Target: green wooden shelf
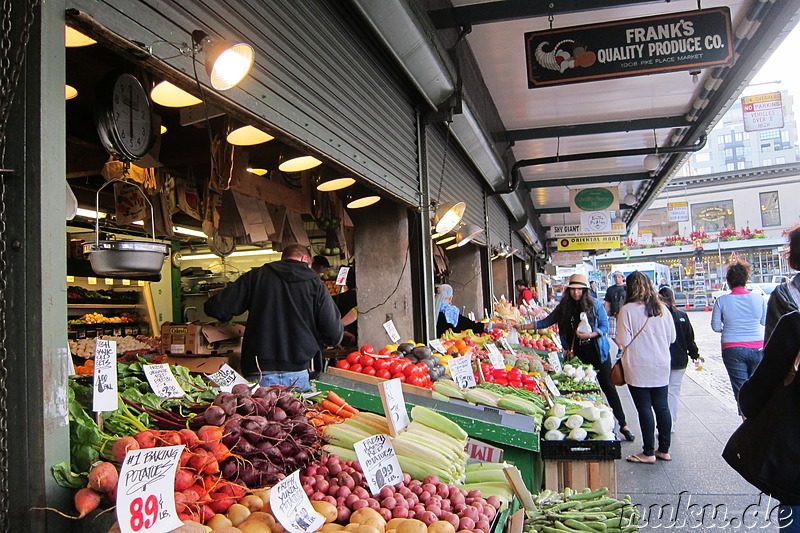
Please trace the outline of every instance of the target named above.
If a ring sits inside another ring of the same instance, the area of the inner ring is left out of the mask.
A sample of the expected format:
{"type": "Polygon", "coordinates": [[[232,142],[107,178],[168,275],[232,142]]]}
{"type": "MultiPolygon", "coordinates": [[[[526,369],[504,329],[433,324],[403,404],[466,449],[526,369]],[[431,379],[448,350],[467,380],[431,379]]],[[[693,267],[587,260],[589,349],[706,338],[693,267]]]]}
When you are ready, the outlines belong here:
{"type": "MultiPolygon", "coordinates": [[[[456,401],[446,402],[412,394],[403,394],[409,412],[414,405],[420,405],[438,412],[457,423],[473,438],[499,447],[504,450],[504,459],[516,465],[520,471],[526,484],[531,491],[538,492],[542,485],[543,465],[539,452],[539,434],[534,425],[533,417],[456,401]]],[[[315,383],[317,390],[333,391],[342,396],[355,408],[384,415],[377,385],[323,373],[315,383]]]]}

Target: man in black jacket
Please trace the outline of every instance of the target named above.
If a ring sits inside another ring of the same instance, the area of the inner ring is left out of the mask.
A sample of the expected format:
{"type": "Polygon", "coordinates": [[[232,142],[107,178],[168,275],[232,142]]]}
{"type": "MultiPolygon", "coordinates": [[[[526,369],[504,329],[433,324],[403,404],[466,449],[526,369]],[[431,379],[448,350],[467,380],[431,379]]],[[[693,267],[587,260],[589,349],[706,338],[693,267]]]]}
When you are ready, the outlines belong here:
{"type": "Polygon", "coordinates": [[[206,314],[225,322],[249,310],[249,314],[242,347],[242,373],[249,381],[257,381],[264,386],[275,384],[292,385],[304,391],[309,389],[309,363],[320,354],[323,344],[336,344],[341,341],[343,330],[339,313],[327,289],[317,274],[310,267],[311,255],[307,247],[299,244],[289,244],[284,248],[281,260],[252,269],[223,291],[210,298],[204,308],[206,314]]]}

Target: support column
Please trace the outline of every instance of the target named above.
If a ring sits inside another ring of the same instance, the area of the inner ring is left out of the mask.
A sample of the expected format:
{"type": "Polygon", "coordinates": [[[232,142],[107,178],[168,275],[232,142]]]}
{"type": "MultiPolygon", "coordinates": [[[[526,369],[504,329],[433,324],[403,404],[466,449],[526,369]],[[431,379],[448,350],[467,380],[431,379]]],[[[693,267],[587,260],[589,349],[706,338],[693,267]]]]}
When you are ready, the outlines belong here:
{"type": "Polygon", "coordinates": [[[451,271],[450,282],[454,290],[453,304],[461,309],[463,307],[466,313],[473,311],[478,320],[483,319],[485,306],[483,296],[483,285],[481,265],[481,247],[470,244],[447,252],[451,271]]]}
{"type": "Polygon", "coordinates": [[[493,261],[492,262],[493,294],[495,298],[499,298],[504,295],[510,301],[514,300],[514,295],[509,293],[509,273],[507,259],[500,258],[493,261]]]}
{"type": "Polygon", "coordinates": [[[370,344],[378,348],[390,342],[382,325],[391,318],[404,341],[414,337],[414,317],[412,300],[411,251],[409,245],[409,213],[404,207],[386,201],[382,201],[372,207],[352,211],[350,215],[355,225],[356,272],[358,291],[358,323],[360,344],[370,344]]]}
{"type": "MultiPolygon", "coordinates": [[[[8,513],[2,529],[16,533],[70,531],[72,526],[53,512],[31,509],[35,507],[51,507],[71,511],[71,499],[68,491],[57,486],[50,472],[51,465],[69,460],[69,437],[66,382],[71,363],[67,346],[66,323],[65,154],[65,116],[64,1],[54,0],[37,6],[19,85],[9,121],[5,165],[15,172],[5,178],[7,186],[6,205],[8,279],[5,300],[6,310],[7,352],[5,385],[7,397],[7,414],[8,441],[0,443],[8,450],[8,513]]],[[[29,4],[29,0],[11,0],[15,46],[29,4]]]]}

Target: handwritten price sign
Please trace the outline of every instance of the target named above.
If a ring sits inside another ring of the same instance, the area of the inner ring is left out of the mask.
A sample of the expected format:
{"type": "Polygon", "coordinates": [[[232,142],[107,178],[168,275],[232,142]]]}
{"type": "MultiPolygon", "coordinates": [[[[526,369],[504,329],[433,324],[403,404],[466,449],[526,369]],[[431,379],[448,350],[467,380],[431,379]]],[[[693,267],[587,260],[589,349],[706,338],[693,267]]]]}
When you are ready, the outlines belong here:
{"type": "Polygon", "coordinates": [[[290,533],[307,533],[316,531],[325,523],[325,518],[315,511],[299,479],[299,471],[295,471],[272,488],[270,492],[270,506],[277,521],[290,533]]]}
{"type": "Polygon", "coordinates": [[[241,384],[251,385],[248,381],[227,364],[223,364],[217,372],[212,374],[205,374],[208,378],[219,386],[221,392],[231,392],[234,385],[241,384]]]}
{"type": "Polygon", "coordinates": [[[167,398],[172,398],[183,397],[185,393],[170,370],[169,364],[162,364],[144,365],[143,370],[154,394],[160,397],[167,398]]]}
{"type": "Polygon", "coordinates": [[[403,474],[391,442],[388,436],[383,434],[377,434],[355,443],[354,448],[359,462],[367,479],[372,495],[379,493],[383,487],[396,484],[403,480],[403,474]]]}
{"type": "Polygon", "coordinates": [[[118,524],[123,533],[165,533],[181,526],[182,522],[178,517],[175,506],[174,493],[175,475],[184,446],[176,446],[128,451],[121,469],[117,493],[116,511],[118,524]]]}
{"type": "Polygon", "coordinates": [[[102,340],[97,338],[95,349],[95,361],[93,381],[93,410],[96,412],[105,412],[117,410],[119,406],[117,375],[116,341],[102,340]]]}
{"type": "Polygon", "coordinates": [[[477,385],[473,372],[470,353],[469,354],[453,359],[448,364],[451,375],[456,384],[462,389],[474,387],[477,385]]]}
{"type": "Polygon", "coordinates": [[[505,368],[505,360],[495,344],[491,343],[487,343],[486,347],[488,351],[489,357],[491,363],[494,368],[504,370],[505,368]]]}
{"type": "Polygon", "coordinates": [[[387,420],[391,435],[395,436],[409,425],[410,422],[406,408],[402,387],[402,383],[399,378],[384,381],[378,384],[379,392],[385,413],[388,413],[387,420]]]}

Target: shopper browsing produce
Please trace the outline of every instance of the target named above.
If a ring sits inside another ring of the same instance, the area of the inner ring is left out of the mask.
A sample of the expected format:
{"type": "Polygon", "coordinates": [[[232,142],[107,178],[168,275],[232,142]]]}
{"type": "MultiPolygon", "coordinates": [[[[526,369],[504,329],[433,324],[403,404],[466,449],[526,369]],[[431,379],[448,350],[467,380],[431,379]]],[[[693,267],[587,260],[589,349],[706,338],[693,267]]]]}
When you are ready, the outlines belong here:
{"type": "Polygon", "coordinates": [[[521,330],[546,328],[554,324],[558,324],[562,345],[566,348],[565,357],[577,356],[584,364],[590,364],[597,369],[597,378],[620,427],[620,431],[628,441],[633,441],[635,437],[627,426],[625,415],[617,390],[610,380],[611,364],[609,356],[609,345],[606,335],[608,328],[608,320],[603,304],[591,297],[586,276],[582,274],[575,274],[569,278],[569,282],[559,303],[550,315],[533,323],[516,327],[521,330]],[[591,332],[585,332],[578,328],[581,317],[585,312],[591,332]]]}
{"type": "Polygon", "coordinates": [[[751,376],[761,360],[764,335],[763,326],[766,320],[767,306],[763,299],[757,294],[752,293],[745,288],[750,276],[750,265],[742,260],[729,265],[726,276],[731,293],[719,297],[714,304],[711,321],[711,327],[716,332],[721,332],[722,358],[728,373],[734,395],[738,402],[739,391],[743,383],[751,376]]]}
{"type": "Polygon", "coordinates": [[[668,394],[668,401],[672,424],[672,432],[676,432],[676,426],[681,384],[690,356],[697,368],[703,359],[699,355],[699,351],[695,341],[695,334],[687,313],[678,309],[675,305],[674,293],[670,287],[662,287],[659,291],[659,297],[669,310],[672,316],[676,331],[676,340],[670,346],[671,367],[668,394]]]}
{"type": "Polygon", "coordinates": [[[671,441],[671,420],[668,403],[668,390],[671,362],[669,346],[676,340],[675,327],[669,310],[658,300],[652,282],[645,274],[635,271],[626,278],[626,302],[619,311],[616,342],[623,352],[621,360],[629,389],[638,413],[643,439],[643,453],[631,455],[626,458],[628,462],[655,464],[656,458],[667,461],[671,460],[669,449],[671,441]],[[658,427],[658,449],[655,449],[654,426],[658,427]]]}
{"type": "MultiPolygon", "coordinates": [[[[448,284],[441,284],[435,298],[435,309],[437,309],[437,328],[436,326],[437,337],[441,338],[447,330],[452,330],[456,334],[469,329],[476,333],[484,333],[487,329],[487,323],[473,321],[462,315],[457,307],[452,305],[453,293],[453,288],[448,284]]],[[[491,328],[507,329],[508,327],[504,322],[495,322],[491,324],[491,328]]]]}
{"type": "Polygon", "coordinates": [[[284,249],[281,260],[254,269],[244,274],[231,286],[210,298],[205,305],[206,314],[225,322],[249,310],[249,315],[242,346],[242,371],[247,379],[257,381],[264,386],[275,384],[294,385],[302,390],[309,390],[309,364],[325,344],[338,344],[344,332],[339,313],[326,287],[309,265],[311,256],[307,247],[299,244],[289,244],[284,249]]]}
{"type": "Polygon", "coordinates": [[[519,279],[515,281],[515,287],[518,292],[518,297],[517,306],[530,306],[533,302],[535,305],[535,297],[531,289],[527,285],[523,279],[519,279]]]}

